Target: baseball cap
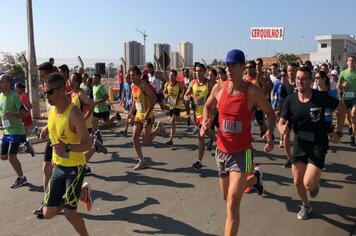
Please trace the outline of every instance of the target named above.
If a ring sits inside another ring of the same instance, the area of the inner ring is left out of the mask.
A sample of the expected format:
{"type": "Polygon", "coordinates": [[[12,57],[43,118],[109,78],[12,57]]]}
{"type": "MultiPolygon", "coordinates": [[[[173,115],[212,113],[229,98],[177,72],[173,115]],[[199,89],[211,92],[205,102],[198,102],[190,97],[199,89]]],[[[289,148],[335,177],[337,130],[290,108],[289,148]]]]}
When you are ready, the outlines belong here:
{"type": "Polygon", "coordinates": [[[245,63],[245,57],[244,53],[240,50],[236,49],[233,49],[227,53],[226,59],[226,63],[236,64],[245,63]]]}
{"type": "Polygon", "coordinates": [[[337,77],[338,73],[337,70],[332,70],[331,73],[331,75],[336,75],[337,77]]]}

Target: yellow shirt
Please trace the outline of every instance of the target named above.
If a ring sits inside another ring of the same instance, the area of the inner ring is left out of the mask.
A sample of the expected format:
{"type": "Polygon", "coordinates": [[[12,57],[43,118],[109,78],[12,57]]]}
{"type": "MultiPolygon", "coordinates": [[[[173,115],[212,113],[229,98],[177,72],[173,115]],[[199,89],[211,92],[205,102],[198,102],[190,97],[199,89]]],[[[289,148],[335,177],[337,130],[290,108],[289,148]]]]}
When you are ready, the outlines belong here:
{"type": "MultiPolygon", "coordinates": [[[[57,114],[57,110],[54,106],[50,110],[48,120],[48,128],[50,140],[52,144],[57,143],[59,139],[66,144],[77,144],[81,142],[77,134],[71,131],[69,127],[69,120],[70,114],[74,105],[73,103],[70,103],[66,109],[63,114],[57,114]]],[[[83,165],[87,162],[83,152],[73,152],[71,151],[68,153],[65,152],[62,156],[58,156],[54,151],[52,154],[52,162],[57,165],[68,167],[83,165]]]]}
{"type": "MultiPolygon", "coordinates": [[[[79,97],[79,90],[76,94],[74,91],[71,94],[71,102],[78,107],[82,111],[83,115],[87,112],[89,108],[87,104],[81,104],[79,97]]],[[[87,129],[92,128],[92,118],[91,116],[87,118],[85,122],[87,129]]]]}
{"type": "Polygon", "coordinates": [[[168,92],[168,99],[167,101],[169,105],[170,109],[178,108],[179,109],[184,109],[184,107],[182,101],[179,97],[179,93],[180,89],[179,88],[178,81],[173,87],[172,84],[169,82],[165,85],[168,92]]]}
{"type": "MultiPolygon", "coordinates": [[[[144,117],[145,113],[149,107],[150,105],[145,95],[142,91],[140,87],[141,86],[137,86],[134,84],[132,84],[132,97],[134,102],[135,102],[136,111],[135,121],[139,122],[144,123],[144,117]]],[[[153,111],[152,111],[149,116],[151,118],[153,118],[153,111]]]]}
{"type": "Polygon", "coordinates": [[[206,79],[204,83],[205,84],[200,85],[198,84],[200,80],[196,79],[192,87],[193,92],[192,93],[195,105],[196,105],[196,111],[195,109],[196,118],[199,118],[203,116],[203,113],[204,105],[207,99],[209,92],[208,84],[208,80],[206,79]]]}

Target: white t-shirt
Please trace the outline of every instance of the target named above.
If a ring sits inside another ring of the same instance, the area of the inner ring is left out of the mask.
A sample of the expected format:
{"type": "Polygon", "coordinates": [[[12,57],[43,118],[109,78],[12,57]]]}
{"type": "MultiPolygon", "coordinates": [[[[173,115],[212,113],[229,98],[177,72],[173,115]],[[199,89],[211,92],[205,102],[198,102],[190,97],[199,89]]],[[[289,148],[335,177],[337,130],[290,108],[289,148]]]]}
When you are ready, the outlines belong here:
{"type": "Polygon", "coordinates": [[[153,76],[150,74],[148,74],[150,84],[153,86],[156,91],[156,93],[160,93],[159,92],[162,88],[162,81],[158,79],[153,75],[153,76]]]}
{"type": "Polygon", "coordinates": [[[277,85],[275,84],[280,82],[280,81],[277,76],[276,76],[272,74],[270,76],[271,82],[272,80],[273,85],[277,85]]]}

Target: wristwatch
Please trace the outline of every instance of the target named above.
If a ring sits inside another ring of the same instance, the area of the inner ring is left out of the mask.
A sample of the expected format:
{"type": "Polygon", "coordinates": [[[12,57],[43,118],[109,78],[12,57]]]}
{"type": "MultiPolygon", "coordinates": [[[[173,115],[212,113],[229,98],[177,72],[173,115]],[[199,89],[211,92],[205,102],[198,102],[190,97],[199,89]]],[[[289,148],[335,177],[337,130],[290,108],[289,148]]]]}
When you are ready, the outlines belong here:
{"type": "Polygon", "coordinates": [[[336,133],[340,138],[343,137],[343,132],[336,132],[336,133]]]}
{"type": "Polygon", "coordinates": [[[72,144],[68,143],[67,145],[66,143],[66,152],[70,152],[72,149],[72,144]]]}

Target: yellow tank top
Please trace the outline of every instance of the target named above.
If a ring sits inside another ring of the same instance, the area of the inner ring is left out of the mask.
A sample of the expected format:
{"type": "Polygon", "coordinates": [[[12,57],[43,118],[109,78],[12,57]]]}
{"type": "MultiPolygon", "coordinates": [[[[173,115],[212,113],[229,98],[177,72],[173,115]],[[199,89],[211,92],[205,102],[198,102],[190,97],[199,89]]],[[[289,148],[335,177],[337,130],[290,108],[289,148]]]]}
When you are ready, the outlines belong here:
{"type": "MultiPolygon", "coordinates": [[[[49,135],[51,143],[57,143],[59,139],[66,144],[70,143],[71,144],[77,144],[81,142],[77,134],[71,131],[69,127],[69,120],[70,114],[75,104],[70,103],[66,109],[63,114],[56,114],[57,109],[54,107],[51,108],[49,112],[48,123],[48,127],[49,135]]],[[[68,153],[64,153],[62,157],[57,155],[54,151],[52,154],[52,163],[62,166],[71,167],[75,166],[84,165],[86,162],[85,156],[83,152],[72,152],[72,151],[68,153]]]]}
{"type": "MultiPolygon", "coordinates": [[[[83,105],[83,109],[82,110],[81,104],[79,97],[79,92],[75,93],[76,92],[72,92],[71,95],[71,102],[78,107],[82,111],[83,115],[87,112],[89,108],[88,107],[86,104],[82,104],[83,105]]],[[[86,119],[85,123],[87,128],[92,128],[92,118],[90,115],[90,117],[86,119]]]]}
{"type": "MultiPolygon", "coordinates": [[[[133,84],[132,95],[133,101],[135,102],[135,106],[137,111],[136,113],[136,117],[139,119],[143,119],[145,113],[149,107],[150,105],[145,95],[142,91],[140,87],[141,86],[135,86],[137,85],[133,84]]],[[[153,117],[153,112],[152,110],[149,117],[153,117]]]]}
{"type": "Polygon", "coordinates": [[[196,106],[195,115],[196,113],[196,118],[198,118],[202,117],[203,113],[204,105],[207,99],[209,92],[208,84],[208,80],[206,78],[204,84],[200,85],[199,84],[198,85],[199,81],[197,78],[194,83],[192,88],[193,92],[192,94],[193,96],[194,102],[196,106]]]}
{"type": "Polygon", "coordinates": [[[167,101],[169,105],[170,109],[178,108],[179,109],[184,109],[183,104],[181,99],[179,99],[179,86],[177,81],[173,87],[172,85],[169,81],[167,84],[166,82],[166,87],[168,92],[168,96],[169,96],[167,101]]]}

